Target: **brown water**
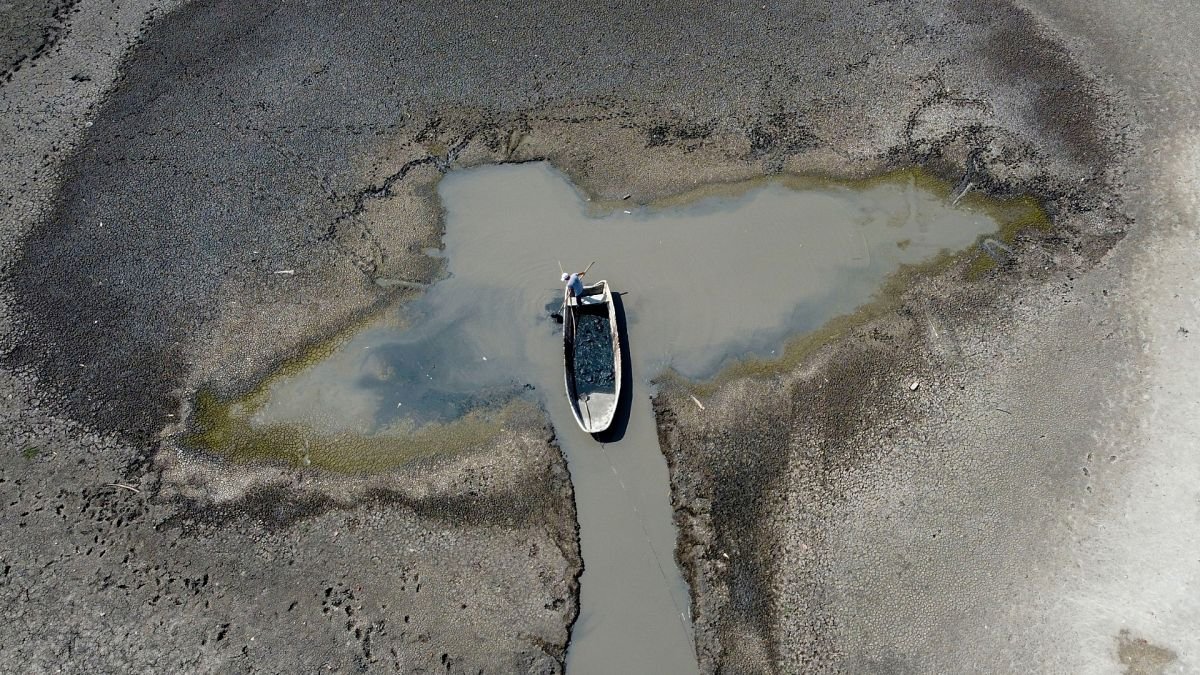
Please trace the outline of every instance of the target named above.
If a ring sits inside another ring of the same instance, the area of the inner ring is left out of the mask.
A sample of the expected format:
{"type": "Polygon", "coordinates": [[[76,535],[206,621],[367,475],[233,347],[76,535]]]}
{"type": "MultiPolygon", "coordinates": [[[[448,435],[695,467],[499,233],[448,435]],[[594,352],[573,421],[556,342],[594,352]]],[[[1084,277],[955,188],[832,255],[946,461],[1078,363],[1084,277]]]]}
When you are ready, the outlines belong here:
{"type": "Polygon", "coordinates": [[[450,276],[400,312],[404,329],[375,328],[361,333],[327,359],[295,375],[277,380],[251,416],[253,425],[291,423],[334,433],[401,434],[520,396],[541,398],[569,463],[577,501],[585,569],[581,582],[581,611],[567,656],[572,673],[695,672],[686,589],[673,558],[675,539],[666,466],[658,446],[647,381],[670,365],[689,377],[712,375],[729,355],[772,354],[789,334],[808,330],[867,301],[884,278],[903,264],[925,261],[944,249],[963,249],[999,226],[983,212],[950,208],[943,199],[903,179],[855,189],[833,186],[797,188],[782,180],[723,187],[674,207],[640,208],[629,204],[601,214],[559,173],[544,163],[477,168],[448,174],[439,186],[446,217],[445,252],[450,276]],[[595,259],[588,281],[606,278],[620,293],[628,324],[631,405],[621,440],[604,445],[577,429],[564,393],[560,326],[547,319],[547,304],[556,308],[560,292],[558,260],[576,271],[595,259]]]}

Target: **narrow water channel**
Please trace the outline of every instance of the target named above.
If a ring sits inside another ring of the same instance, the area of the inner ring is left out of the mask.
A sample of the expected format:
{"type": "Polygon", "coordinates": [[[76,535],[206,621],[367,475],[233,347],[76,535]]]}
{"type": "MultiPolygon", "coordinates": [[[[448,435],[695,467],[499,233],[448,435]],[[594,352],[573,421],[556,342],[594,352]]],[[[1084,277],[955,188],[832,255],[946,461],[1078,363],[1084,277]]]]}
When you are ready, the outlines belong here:
{"type": "Polygon", "coordinates": [[[695,672],[687,590],[673,558],[675,539],[666,466],[658,446],[648,382],[668,366],[695,378],[713,374],[727,358],[752,353],[768,357],[788,335],[808,330],[867,301],[885,277],[903,264],[925,261],[944,249],[963,249],[998,225],[982,211],[950,208],[943,199],[904,179],[853,188],[776,180],[715,188],[670,207],[621,207],[598,214],[564,176],[545,163],[477,168],[448,174],[438,187],[446,217],[445,250],[450,276],[401,311],[403,329],[374,328],[359,334],[326,360],[272,384],[266,403],[253,410],[252,425],[293,424],[328,433],[406,433],[429,423],[450,421],[475,408],[493,406],[515,396],[537,397],[547,409],[570,468],[576,496],[585,569],[581,582],[581,612],[566,659],[571,673],[695,672]],[[587,280],[606,278],[620,293],[628,325],[632,396],[627,426],[617,441],[603,444],[577,429],[563,390],[561,327],[549,320],[546,307],[560,297],[558,261],[575,270],[597,261],[587,280]]]}

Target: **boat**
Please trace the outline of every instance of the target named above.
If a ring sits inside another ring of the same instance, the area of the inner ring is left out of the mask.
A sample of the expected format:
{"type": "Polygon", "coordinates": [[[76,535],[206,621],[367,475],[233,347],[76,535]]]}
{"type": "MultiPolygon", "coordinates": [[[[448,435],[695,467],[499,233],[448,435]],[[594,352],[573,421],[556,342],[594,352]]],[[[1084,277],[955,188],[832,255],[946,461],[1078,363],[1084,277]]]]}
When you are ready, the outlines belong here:
{"type": "Polygon", "coordinates": [[[589,434],[597,434],[609,428],[616,414],[621,386],[621,349],[615,308],[610,287],[606,279],[585,287],[580,298],[571,297],[569,290],[564,290],[563,318],[565,386],[574,416],[581,429],[589,434]]]}

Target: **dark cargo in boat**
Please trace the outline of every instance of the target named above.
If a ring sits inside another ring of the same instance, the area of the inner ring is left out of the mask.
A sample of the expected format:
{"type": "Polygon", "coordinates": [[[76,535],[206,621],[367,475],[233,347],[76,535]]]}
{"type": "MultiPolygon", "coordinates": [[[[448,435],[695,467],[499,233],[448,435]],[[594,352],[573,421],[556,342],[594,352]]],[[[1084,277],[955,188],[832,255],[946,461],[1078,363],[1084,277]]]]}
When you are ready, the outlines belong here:
{"type": "Polygon", "coordinates": [[[612,423],[619,399],[621,374],[621,353],[614,305],[607,281],[603,280],[593,285],[586,286],[582,295],[577,299],[564,292],[564,364],[566,389],[573,413],[580,427],[586,432],[595,434],[606,430],[612,423]]]}

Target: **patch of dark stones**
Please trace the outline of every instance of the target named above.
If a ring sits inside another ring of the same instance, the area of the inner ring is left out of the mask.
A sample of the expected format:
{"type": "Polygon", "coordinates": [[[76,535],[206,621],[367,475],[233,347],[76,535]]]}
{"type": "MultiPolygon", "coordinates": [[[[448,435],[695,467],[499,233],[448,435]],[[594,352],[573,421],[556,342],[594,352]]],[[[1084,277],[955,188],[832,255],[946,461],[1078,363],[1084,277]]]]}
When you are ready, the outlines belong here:
{"type": "Polygon", "coordinates": [[[572,366],[577,395],[584,396],[594,393],[604,393],[611,394],[615,392],[614,354],[611,323],[607,314],[593,313],[577,313],[575,339],[573,350],[572,366]]]}

